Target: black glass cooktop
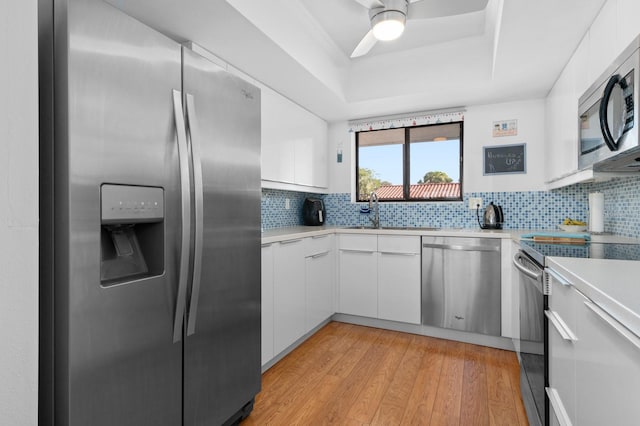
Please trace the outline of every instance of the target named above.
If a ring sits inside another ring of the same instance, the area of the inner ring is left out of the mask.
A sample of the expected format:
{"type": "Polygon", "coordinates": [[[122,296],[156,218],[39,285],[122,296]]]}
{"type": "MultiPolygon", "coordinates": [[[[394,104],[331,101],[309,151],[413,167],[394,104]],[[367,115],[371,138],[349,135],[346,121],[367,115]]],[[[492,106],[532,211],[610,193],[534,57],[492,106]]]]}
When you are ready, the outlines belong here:
{"type": "Polygon", "coordinates": [[[623,260],[640,260],[640,244],[606,243],[598,243],[590,242],[583,244],[561,244],[541,243],[530,240],[521,240],[520,244],[523,250],[541,264],[544,264],[544,257],[563,257],[586,258],[614,259],[623,260]]]}

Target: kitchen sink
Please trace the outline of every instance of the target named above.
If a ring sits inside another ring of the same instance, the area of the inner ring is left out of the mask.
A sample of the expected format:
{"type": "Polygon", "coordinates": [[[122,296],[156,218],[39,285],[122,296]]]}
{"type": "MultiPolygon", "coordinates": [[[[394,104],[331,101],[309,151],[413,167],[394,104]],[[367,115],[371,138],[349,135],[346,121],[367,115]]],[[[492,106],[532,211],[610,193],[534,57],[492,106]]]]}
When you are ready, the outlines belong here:
{"type": "Polygon", "coordinates": [[[381,230],[405,230],[428,231],[437,231],[442,229],[438,227],[423,227],[393,226],[382,226],[379,228],[375,228],[371,226],[351,226],[344,229],[351,229],[374,230],[376,229],[381,230]]]}

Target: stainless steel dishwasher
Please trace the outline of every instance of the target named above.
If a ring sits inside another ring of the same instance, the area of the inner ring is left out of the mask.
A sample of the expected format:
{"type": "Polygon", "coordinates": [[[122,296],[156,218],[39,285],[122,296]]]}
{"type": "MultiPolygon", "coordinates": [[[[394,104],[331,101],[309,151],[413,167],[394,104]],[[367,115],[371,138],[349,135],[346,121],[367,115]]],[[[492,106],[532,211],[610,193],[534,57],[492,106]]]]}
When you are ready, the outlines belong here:
{"type": "Polygon", "coordinates": [[[500,239],[456,237],[439,237],[423,236],[422,241],[422,324],[496,336],[501,336],[501,266],[500,239]]]}

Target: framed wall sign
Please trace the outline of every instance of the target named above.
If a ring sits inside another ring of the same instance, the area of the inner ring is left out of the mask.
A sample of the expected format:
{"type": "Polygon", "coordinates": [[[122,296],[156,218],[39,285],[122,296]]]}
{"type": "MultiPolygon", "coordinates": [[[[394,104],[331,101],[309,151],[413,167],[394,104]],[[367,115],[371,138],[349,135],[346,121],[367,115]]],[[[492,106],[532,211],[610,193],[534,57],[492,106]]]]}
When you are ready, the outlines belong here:
{"type": "Polygon", "coordinates": [[[511,136],[515,136],[518,132],[517,125],[517,120],[509,120],[497,121],[493,122],[493,137],[511,136]]]}
{"type": "Polygon", "coordinates": [[[495,146],[483,146],[483,175],[503,174],[526,173],[526,144],[519,144],[495,146]]]}

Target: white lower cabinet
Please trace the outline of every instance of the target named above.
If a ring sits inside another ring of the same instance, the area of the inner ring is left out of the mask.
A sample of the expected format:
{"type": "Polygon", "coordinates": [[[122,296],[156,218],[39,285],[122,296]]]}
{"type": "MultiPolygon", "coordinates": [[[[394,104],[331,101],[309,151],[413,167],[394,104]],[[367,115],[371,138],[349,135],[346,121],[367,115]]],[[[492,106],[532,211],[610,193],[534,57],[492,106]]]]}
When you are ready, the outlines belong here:
{"type": "Polygon", "coordinates": [[[274,273],[274,257],[273,255],[274,249],[272,244],[264,244],[261,250],[261,361],[263,366],[274,357],[274,273]]]}
{"type": "Polygon", "coordinates": [[[305,267],[304,244],[303,239],[284,241],[274,245],[275,250],[274,255],[274,355],[278,354],[298,339],[305,334],[306,299],[305,280],[305,267]]]}
{"type": "Polygon", "coordinates": [[[640,421],[640,339],[607,313],[585,298],[582,302],[577,318],[579,339],[576,343],[576,375],[577,413],[575,425],[638,425],[640,421]]]}
{"type": "Polygon", "coordinates": [[[301,337],[332,316],[334,312],[335,286],[335,251],[333,234],[278,242],[262,245],[262,316],[262,366],[266,364],[301,337]]]}
{"type": "Polygon", "coordinates": [[[377,317],[377,303],[378,299],[377,288],[377,253],[373,251],[344,249],[340,249],[339,292],[339,312],[347,314],[369,317],[377,317]]]}
{"type": "Polygon", "coordinates": [[[378,318],[388,320],[417,324],[421,323],[421,307],[420,270],[421,266],[420,247],[420,237],[406,236],[378,236],[378,318]]]}
{"type": "Polygon", "coordinates": [[[334,261],[333,238],[331,234],[306,239],[306,254],[305,261],[306,283],[306,332],[308,332],[332,316],[334,312],[334,281],[335,272],[334,261]]]}
{"type": "Polygon", "coordinates": [[[339,248],[339,312],[346,314],[419,324],[420,320],[420,237],[416,236],[366,235],[346,235],[340,235],[339,248]]]}
{"type": "Polygon", "coordinates": [[[631,332],[576,288],[588,285],[577,280],[568,271],[558,270],[552,265],[555,274],[550,274],[551,290],[549,301],[549,379],[550,387],[546,390],[549,396],[552,424],[569,425],[637,425],[640,418],[640,338],[631,332]]]}

